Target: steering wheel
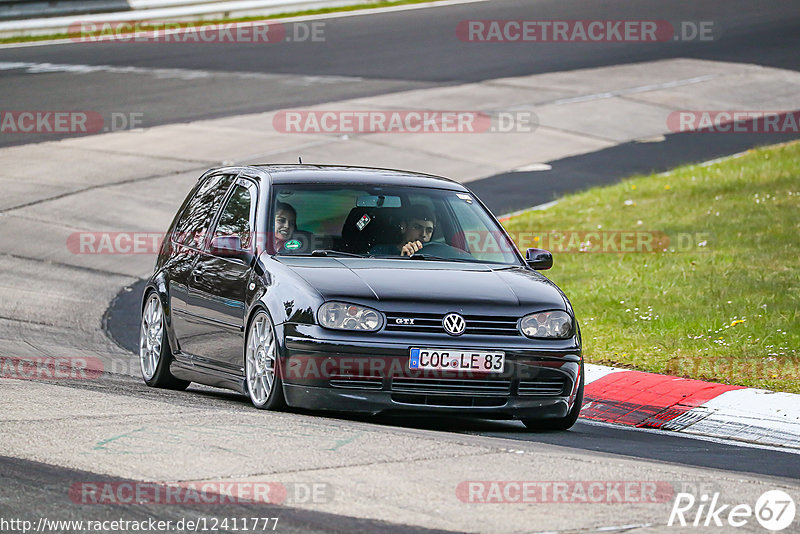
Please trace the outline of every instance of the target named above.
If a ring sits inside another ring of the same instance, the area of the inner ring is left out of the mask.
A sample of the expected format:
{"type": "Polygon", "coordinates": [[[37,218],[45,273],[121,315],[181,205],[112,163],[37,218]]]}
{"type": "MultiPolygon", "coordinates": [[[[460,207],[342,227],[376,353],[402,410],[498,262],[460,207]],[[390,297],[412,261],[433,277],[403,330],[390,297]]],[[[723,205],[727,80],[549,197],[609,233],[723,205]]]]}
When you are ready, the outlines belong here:
{"type": "Polygon", "coordinates": [[[438,242],[430,241],[431,242],[424,243],[422,248],[419,252],[423,254],[428,254],[448,259],[475,259],[472,255],[467,252],[442,242],[438,242]]]}

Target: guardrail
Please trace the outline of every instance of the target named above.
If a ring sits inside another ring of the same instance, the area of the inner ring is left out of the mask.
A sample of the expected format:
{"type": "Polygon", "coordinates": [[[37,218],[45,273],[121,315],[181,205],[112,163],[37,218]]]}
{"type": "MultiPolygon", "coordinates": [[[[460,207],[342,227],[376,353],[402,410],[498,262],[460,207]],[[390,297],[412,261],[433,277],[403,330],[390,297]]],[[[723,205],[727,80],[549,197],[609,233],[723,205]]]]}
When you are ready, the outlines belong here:
{"type": "Polygon", "coordinates": [[[57,0],[53,1],[41,0],[0,0],[0,20],[4,21],[34,18],[62,16],[123,11],[132,9],[127,0],[57,0]]]}
{"type": "Polygon", "coordinates": [[[0,0],[0,37],[34,36],[67,33],[72,24],[84,22],[127,22],[151,20],[185,21],[202,20],[215,20],[233,17],[262,16],[324,8],[373,3],[377,0],[54,0],[50,2],[43,0],[0,0]]]}
{"type": "MultiPolygon", "coordinates": [[[[223,10],[226,4],[231,4],[230,0],[49,0],[0,0],[0,21],[5,21],[26,19],[128,11],[151,10],[170,8],[194,8],[200,11],[208,11],[207,8],[223,10]]],[[[289,5],[307,3],[313,3],[308,0],[289,0],[271,1],[260,2],[270,5],[281,4],[289,5]]],[[[364,3],[368,0],[352,0],[350,4],[364,3]]],[[[316,4],[341,4],[342,2],[318,2],[316,4]]],[[[251,2],[251,4],[258,4],[259,2],[251,2]]]]}

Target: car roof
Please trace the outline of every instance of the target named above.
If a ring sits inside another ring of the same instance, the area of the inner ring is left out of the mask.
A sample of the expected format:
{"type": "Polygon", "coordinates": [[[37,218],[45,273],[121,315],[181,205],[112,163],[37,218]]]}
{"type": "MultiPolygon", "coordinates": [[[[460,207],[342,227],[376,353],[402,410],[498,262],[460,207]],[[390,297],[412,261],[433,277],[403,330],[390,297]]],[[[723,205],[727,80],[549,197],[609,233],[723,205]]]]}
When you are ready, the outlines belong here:
{"type": "Polygon", "coordinates": [[[301,183],[328,183],[398,185],[425,187],[463,191],[469,191],[461,184],[453,180],[438,176],[409,171],[368,167],[328,165],[318,165],[298,164],[290,165],[260,164],[248,166],[269,173],[273,183],[278,184],[301,183]]]}

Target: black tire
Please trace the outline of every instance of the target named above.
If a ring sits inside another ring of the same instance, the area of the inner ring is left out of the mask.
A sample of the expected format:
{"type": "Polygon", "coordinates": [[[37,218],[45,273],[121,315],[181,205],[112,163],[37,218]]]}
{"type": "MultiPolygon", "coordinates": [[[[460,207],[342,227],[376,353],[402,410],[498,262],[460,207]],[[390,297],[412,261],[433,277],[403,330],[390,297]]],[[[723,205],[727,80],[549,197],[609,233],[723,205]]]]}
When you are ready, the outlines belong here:
{"type": "Polygon", "coordinates": [[[533,419],[527,418],[521,420],[529,430],[566,430],[572,427],[576,422],[579,416],[583,402],[584,392],[584,378],[583,367],[581,366],[580,384],[573,407],[567,415],[562,418],[540,419],[533,419]]]}
{"type": "Polygon", "coordinates": [[[156,291],[151,291],[147,296],[142,312],[140,331],[139,355],[140,367],[144,382],[151,387],[176,390],[185,390],[191,382],[175,378],[170,372],[169,368],[172,361],[172,355],[168,340],[166,338],[166,325],[161,301],[156,291]]]}
{"type": "Polygon", "coordinates": [[[273,410],[280,410],[286,407],[285,399],[283,393],[280,366],[279,348],[272,321],[267,313],[261,308],[253,317],[248,326],[244,349],[245,391],[256,409],[273,410]]]}

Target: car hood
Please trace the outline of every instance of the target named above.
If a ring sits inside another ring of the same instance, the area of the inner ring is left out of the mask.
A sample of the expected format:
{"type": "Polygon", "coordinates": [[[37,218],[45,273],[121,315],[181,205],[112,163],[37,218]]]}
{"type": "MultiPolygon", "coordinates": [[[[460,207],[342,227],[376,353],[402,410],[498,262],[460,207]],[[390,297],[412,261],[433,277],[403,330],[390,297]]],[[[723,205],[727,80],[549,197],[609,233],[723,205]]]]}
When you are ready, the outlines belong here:
{"type": "Polygon", "coordinates": [[[565,300],[560,290],[548,279],[536,272],[522,267],[495,266],[483,264],[444,262],[421,260],[302,257],[283,256],[278,260],[294,271],[327,300],[438,303],[481,305],[543,309],[566,309],[565,300]]]}

